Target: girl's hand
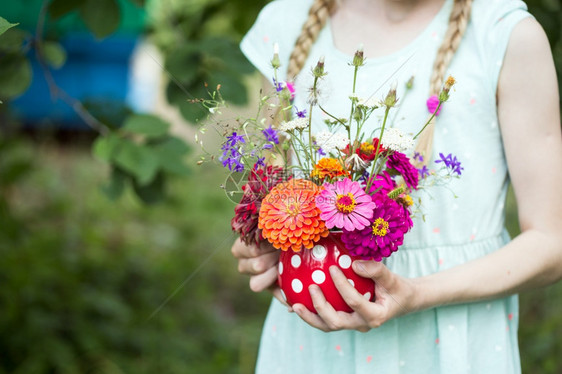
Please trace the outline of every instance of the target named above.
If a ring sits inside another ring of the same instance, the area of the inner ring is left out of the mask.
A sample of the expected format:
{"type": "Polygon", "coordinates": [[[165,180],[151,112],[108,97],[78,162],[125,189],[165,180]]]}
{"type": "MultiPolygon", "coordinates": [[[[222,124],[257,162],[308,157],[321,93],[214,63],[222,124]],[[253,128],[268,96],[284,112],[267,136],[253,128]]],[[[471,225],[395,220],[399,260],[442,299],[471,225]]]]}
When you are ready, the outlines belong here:
{"type": "Polygon", "coordinates": [[[330,267],[330,273],[335,285],[345,301],[355,311],[351,313],[336,311],[326,300],[319,287],[312,284],[309,289],[314,306],[318,314],[311,313],[303,304],[293,304],[293,310],[306,322],[310,325],[326,332],[347,329],[352,329],[365,332],[378,327],[387,321],[401,315],[416,311],[415,297],[418,295],[417,284],[411,280],[393,273],[380,262],[368,261],[355,261],[352,268],[357,274],[366,278],[372,278],[375,282],[375,301],[371,302],[367,300],[348,282],[346,277],[337,266],[330,267]]]}
{"type": "Polygon", "coordinates": [[[287,305],[280,293],[280,290],[277,284],[277,275],[278,277],[277,265],[279,261],[279,251],[274,248],[269,242],[262,242],[260,246],[254,244],[250,245],[246,245],[240,238],[237,238],[231,249],[233,256],[238,259],[238,270],[240,273],[250,275],[250,287],[253,292],[260,292],[269,289],[278,300],[287,305]]]}

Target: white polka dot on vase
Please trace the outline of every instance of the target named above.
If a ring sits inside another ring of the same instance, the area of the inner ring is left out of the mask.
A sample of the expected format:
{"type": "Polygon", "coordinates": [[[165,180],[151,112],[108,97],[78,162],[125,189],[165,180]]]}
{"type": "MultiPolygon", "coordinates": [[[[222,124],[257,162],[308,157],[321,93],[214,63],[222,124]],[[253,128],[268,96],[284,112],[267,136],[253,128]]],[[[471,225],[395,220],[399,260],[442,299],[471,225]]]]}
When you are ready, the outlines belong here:
{"type": "Polygon", "coordinates": [[[291,257],[291,264],[294,268],[298,268],[301,264],[301,259],[299,255],[297,254],[296,254],[291,257]]]}
{"type": "Polygon", "coordinates": [[[370,301],[371,300],[371,296],[372,296],[370,292],[366,292],[363,296],[366,300],[370,301]]]}
{"type": "Polygon", "coordinates": [[[338,262],[339,266],[343,269],[348,269],[351,265],[352,261],[350,256],[347,255],[343,255],[339,257],[338,262]]]}
{"type": "Polygon", "coordinates": [[[298,279],[294,279],[291,284],[291,286],[293,290],[295,293],[299,293],[302,292],[303,288],[303,286],[302,282],[298,279]]]}
{"type": "Polygon", "coordinates": [[[312,255],[316,260],[320,261],[325,259],[327,254],[327,250],[324,246],[320,245],[315,245],[312,250],[312,255]]]}
{"type": "Polygon", "coordinates": [[[321,270],[315,270],[312,274],[312,280],[317,284],[321,284],[325,281],[326,277],[325,273],[321,270]]]}
{"type": "Polygon", "coordinates": [[[284,263],[280,262],[278,267],[279,271],[278,269],[280,275],[284,274],[283,273],[283,264],[284,263]]]}
{"type": "Polygon", "coordinates": [[[354,288],[355,286],[354,281],[352,279],[348,279],[348,281],[354,288]]]}

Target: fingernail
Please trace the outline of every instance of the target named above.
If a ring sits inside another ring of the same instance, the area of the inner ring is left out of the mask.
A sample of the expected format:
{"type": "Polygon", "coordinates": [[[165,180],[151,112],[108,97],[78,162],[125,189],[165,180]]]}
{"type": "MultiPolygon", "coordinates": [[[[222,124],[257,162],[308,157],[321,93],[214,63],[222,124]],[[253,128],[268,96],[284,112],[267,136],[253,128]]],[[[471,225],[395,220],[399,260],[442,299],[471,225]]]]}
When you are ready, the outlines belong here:
{"type": "Polygon", "coordinates": [[[312,295],[316,295],[318,291],[317,290],[315,286],[310,286],[309,289],[310,294],[312,295]]]}
{"type": "Polygon", "coordinates": [[[330,266],[329,271],[332,276],[336,274],[337,272],[337,267],[335,266],[330,266]]]}

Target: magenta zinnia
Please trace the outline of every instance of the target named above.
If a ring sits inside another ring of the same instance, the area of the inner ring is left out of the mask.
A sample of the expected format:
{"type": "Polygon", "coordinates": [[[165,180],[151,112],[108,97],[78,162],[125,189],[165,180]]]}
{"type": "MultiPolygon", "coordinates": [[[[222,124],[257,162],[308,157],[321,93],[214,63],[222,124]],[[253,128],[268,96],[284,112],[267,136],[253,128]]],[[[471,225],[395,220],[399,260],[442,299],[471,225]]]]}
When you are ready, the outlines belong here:
{"type": "Polygon", "coordinates": [[[376,261],[381,261],[383,257],[387,257],[397,250],[399,246],[403,243],[404,234],[407,233],[410,227],[404,208],[399,204],[384,194],[375,194],[372,198],[376,206],[372,217],[368,226],[361,230],[348,231],[344,228],[342,236],[342,240],[346,247],[352,255],[361,257],[364,259],[372,259],[376,261]]]}
{"type": "Polygon", "coordinates": [[[416,189],[418,185],[419,177],[419,173],[417,169],[411,164],[409,158],[404,154],[400,152],[393,152],[389,157],[386,165],[389,169],[393,169],[400,173],[404,179],[405,182],[408,187],[416,189]]]}
{"type": "Polygon", "coordinates": [[[316,200],[316,206],[320,209],[321,213],[320,218],[324,220],[327,228],[335,228],[350,230],[360,230],[369,225],[375,206],[370,196],[365,193],[358,182],[353,182],[348,177],[341,181],[337,181],[332,184],[326,182],[323,186],[323,190],[316,200]]]}
{"type": "Polygon", "coordinates": [[[261,229],[258,228],[258,221],[261,204],[263,199],[275,185],[283,181],[284,171],[281,167],[270,166],[264,167],[254,166],[254,168],[250,173],[247,184],[242,186],[243,194],[241,201],[235,206],[235,214],[231,221],[232,230],[238,233],[243,241],[248,245],[254,243],[259,245],[262,238],[261,229]]]}

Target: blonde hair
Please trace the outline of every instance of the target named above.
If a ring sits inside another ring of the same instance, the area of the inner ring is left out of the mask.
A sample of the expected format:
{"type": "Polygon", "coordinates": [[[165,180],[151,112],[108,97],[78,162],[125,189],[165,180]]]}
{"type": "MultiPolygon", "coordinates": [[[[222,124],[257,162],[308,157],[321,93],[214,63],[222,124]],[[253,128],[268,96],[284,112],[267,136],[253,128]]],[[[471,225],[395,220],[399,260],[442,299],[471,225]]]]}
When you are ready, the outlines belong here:
{"type": "MultiPolygon", "coordinates": [[[[468,24],[473,0],[455,0],[449,19],[448,27],[441,45],[436,56],[430,81],[430,95],[437,95],[440,91],[444,81],[446,72],[459,46],[468,24]]],[[[302,69],[312,46],[326,22],[331,13],[335,10],[338,0],[314,0],[310,8],[308,17],[304,24],[290,56],[287,73],[288,79],[293,79],[302,69]]],[[[433,119],[420,136],[415,150],[424,156],[424,164],[430,159],[432,151],[433,136],[435,124],[433,119]]]]}

